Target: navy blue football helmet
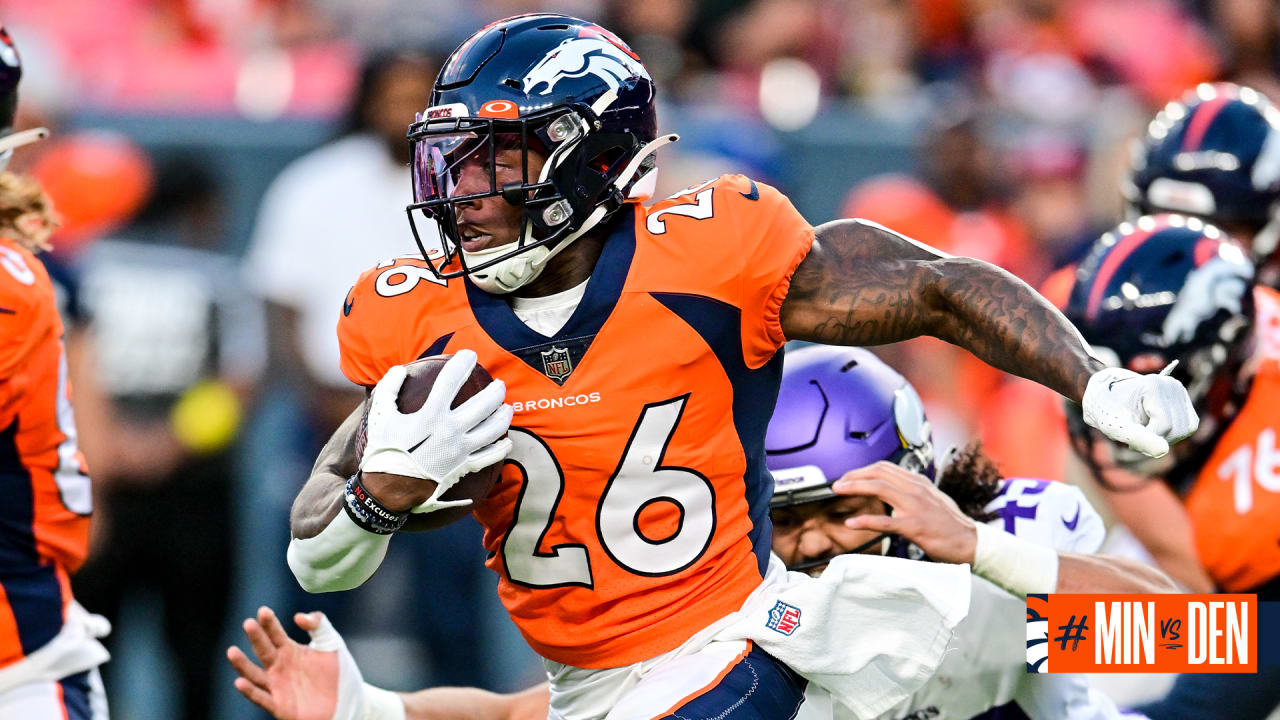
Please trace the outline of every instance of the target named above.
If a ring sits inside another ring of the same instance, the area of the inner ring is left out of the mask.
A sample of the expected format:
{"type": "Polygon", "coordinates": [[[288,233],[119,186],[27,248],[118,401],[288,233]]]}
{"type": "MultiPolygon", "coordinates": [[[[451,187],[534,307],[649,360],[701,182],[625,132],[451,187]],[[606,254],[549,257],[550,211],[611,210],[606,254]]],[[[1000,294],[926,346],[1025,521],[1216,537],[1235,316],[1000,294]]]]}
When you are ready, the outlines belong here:
{"type": "Polygon", "coordinates": [[[648,198],[655,182],[653,152],[676,136],[656,137],[655,86],[645,66],[625,43],[598,25],[560,14],[527,14],[495,22],[466,39],[444,62],[428,107],[410,127],[408,136],[413,148],[414,202],[407,208],[416,241],[434,272],[443,279],[466,275],[484,291],[508,293],[536,278],[550,258],[622,208],[626,202],[648,198]],[[486,197],[499,197],[523,210],[523,226],[517,243],[476,251],[462,249],[456,206],[486,197]],[[489,157],[489,188],[463,195],[455,193],[464,159],[489,157]],[[519,149],[525,162],[522,181],[498,185],[493,160],[498,150],[519,149]],[[414,219],[417,212],[437,222],[443,252],[428,249],[414,219]],[[544,154],[546,161],[538,177],[529,177],[528,152],[544,154]]]}
{"type": "Polygon", "coordinates": [[[1149,124],[1145,138],[1136,146],[1129,180],[1122,189],[1134,215],[1170,212],[1193,215],[1215,224],[1249,243],[1256,260],[1262,262],[1274,252],[1280,227],[1280,110],[1255,89],[1227,83],[1201,84],[1178,101],[1169,102],[1149,124]]]}
{"type": "MultiPolygon", "coordinates": [[[[1173,375],[1186,386],[1202,422],[1196,434],[1174,448],[1179,460],[1218,433],[1240,402],[1240,371],[1252,348],[1254,269],[1244,250],[1213,226],[1193,217],[1158,214],[1123,223],[1097,240],[1079,266],[1065,313],[1092,346],[1095,356],[1106,363],[1142,373],[1156,372],[1177,360],[1173,375]]],[[[1164,474],[1169,467],[1123,447],[1115,447],[1114,456],[1122,465],[1147,474],[1164,474]]],[[[1089,432],[1076,406],[1068,415],[1074,440],[1089,432]]]]}
{"type": "Polygon", "coordinates": [[[6,168],[14,150],[18,147],[35,141],[47,136],[48,132],[43,127],[17,133],[13,132],[18,100],[18,87],[22,74],[21,60],[16,48],[8,32],[0,25],[0,172],[6,168]]]}

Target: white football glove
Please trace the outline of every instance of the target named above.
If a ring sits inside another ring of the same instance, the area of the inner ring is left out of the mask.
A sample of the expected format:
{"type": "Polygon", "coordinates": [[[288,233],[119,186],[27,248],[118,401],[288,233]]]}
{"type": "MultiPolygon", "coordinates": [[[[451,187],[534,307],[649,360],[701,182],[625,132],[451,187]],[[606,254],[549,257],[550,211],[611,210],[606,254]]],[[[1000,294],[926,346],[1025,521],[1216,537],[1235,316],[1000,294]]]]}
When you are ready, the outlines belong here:
{"type": "Polygon", "coordinates": [[[443,366],[424,404],[418,411],[406,414],[399,411],[395,402],[407,372],[404,366],[393,366],[376,385],[371,395],[366,432],[366,445],[360,466],[360,471],[387,473],[434,481],[437,485],[432,497],[411,511],[422,513],[444,508],[469,504],[470,500],[440,501],[440,497],[466,475],[502,461],[513,445],[505,436],[512,419],[512,407],[504,403],[505,384],[497,379],[453,410],[450,406],[476,366],[477,356],[472,350],[457,351],[443,366]]]}
{"type": "Polygon", "coordinates": [[[1198,418],[1186,389],[1176,380],[1166,374],[1174,367],[1171,365],[1159,374],[1139,374],[1123,368],[1107,368],[1094,373],[1089,379],[1082,401],[1083,420],[1114,441],[1151,457],[1161,457],[1169,452],[1169,444],[1193,434],[1198,426],[1198,418]]]}

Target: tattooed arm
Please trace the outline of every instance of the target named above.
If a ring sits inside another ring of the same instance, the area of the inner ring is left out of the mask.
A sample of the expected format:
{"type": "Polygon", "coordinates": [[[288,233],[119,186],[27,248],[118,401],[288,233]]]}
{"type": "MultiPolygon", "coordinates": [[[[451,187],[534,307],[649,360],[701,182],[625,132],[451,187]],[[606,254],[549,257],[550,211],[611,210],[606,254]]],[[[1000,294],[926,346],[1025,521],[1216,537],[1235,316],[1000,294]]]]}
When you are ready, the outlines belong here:
{"type": "Polygon", "coordinates": [[[1058,310],[1022,281],[998,267],[970,258],[950,257],[873,224],[842,219],[818,227],[813,247],[796,270],[780,314],[786,338],[838,345],[877,345],[929,334],[965,348],[996,368],[1036,381],[1079,403],[1090,376],[1104,365],[1089,355],[1082,337],[1058,310]]]}

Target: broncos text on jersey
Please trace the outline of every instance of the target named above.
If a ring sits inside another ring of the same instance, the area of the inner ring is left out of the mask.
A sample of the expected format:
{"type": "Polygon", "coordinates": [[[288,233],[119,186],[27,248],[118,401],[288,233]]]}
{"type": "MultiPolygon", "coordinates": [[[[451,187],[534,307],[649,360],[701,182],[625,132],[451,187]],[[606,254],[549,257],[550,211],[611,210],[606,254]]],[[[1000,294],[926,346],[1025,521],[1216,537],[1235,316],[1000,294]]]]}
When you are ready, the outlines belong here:
{"type": "Polygon", "coordinates": [[[353,290],[338,324],[342,371],[356,384],[372,387],[392,365],[470,347],[490,374],[505,381],[515,417],[509,434],[515,446],[489,499],[476,508],[502,601],[531,646],[547,659],[584,668],[621,667],[671,650],[711,623],[737,610],[763,577],[769,552],[771,479],[764,465],[762,438],[776,398],[785,339],[778,316],[791,276],[812,245],[814,230],[776,189],[741,176],[725,176],[688,189],[647,209],[635,204],[621,210],[577,309],[558,333],[545,337],[522,323],[502,297],[486,294],[466,280],[439,281],[421,259],[399,259],[365,272],[353,290]]]}

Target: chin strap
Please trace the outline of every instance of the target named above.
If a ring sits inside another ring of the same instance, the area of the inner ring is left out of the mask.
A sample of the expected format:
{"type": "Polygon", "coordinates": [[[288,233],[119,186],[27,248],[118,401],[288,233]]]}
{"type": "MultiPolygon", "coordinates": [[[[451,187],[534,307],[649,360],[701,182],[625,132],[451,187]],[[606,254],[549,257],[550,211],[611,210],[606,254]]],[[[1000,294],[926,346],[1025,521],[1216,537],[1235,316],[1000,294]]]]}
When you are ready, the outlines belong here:
{"type": "MultiPolygon", "coordinates": [[[[509,294],[535,280],[551,260],[577,239],[595,228],[608,213],[604,205],[596,207],[579,228],[568,234],[553,246],[542,245],[517,253],[480,272],[474,272],[469,275],[472,282],[482,290],[491,294],[509,294]]],[[[621,190],[632,180],[644,161],[662,147],[679,139],[677,134],[667,134],[658,137],[641,148],[609,187],[621,190]]],[[[476,251],[459,250],[468,265],[478,265],[510,252],[507,244],[476,251]]],[[[644,199],[652,195],[652,186],[656,184],[656,168],[641,177],[631,190],[628,199],[644,199]],[[637,197],[637,190],[646,195],[637,197]]],[[[532,243],[532,225],[525,230],[524,243],[532,243]]],[[[544,164],[541,181],[549,174],[552,163],[544,164]]]]}

